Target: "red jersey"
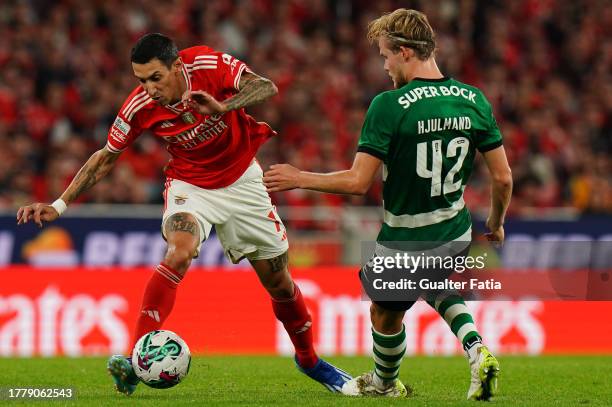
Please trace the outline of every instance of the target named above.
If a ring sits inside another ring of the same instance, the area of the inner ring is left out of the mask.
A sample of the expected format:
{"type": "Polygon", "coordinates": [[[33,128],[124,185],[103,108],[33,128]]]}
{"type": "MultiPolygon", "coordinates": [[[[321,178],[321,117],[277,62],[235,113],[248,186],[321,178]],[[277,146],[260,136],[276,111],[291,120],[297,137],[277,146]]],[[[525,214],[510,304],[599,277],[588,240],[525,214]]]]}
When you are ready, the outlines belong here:
{"type": "MultiPolygon", "coordinates": [[[[206,189],[215,189],[225,187],[236,181],[249,166],[259,147],[270,137],[276,134],[266,123],[256,121],[242,109],[233,110],[221,115],[202,115],[192,110],[184,109],[180,101],[173,105],[162,106],[150,98],[142,86],[138,86],[129,95],[109,131],[107,141],[107,148],[112,152],[122,152],[147,128],[157,137],[163,138],[168,144],[167,148],[172,157],[166,168],[166,177],[174,179],[178,179],[206,189]]],[[[189,90],[204,90],[221,102],[238,92],[241,74],[248,69],[247,65],[230,55],[215,51],[207,46],[196,46],[178,52],[183,62],[183,75],[189,90]]]]}

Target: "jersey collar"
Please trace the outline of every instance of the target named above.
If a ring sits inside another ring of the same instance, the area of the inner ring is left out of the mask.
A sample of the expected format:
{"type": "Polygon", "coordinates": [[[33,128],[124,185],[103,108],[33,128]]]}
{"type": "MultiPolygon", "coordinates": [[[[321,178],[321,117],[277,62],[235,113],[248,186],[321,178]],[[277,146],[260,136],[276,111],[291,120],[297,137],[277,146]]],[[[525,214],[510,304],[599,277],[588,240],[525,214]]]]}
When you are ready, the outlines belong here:
{"type": "Polygon", "coordinates": [[[416,77],[411,80],[414,80],[429,82],[442,82],[447,81],[451,78],[449,77],[443,76],[445,77],[433,79],[429,78],[424,78],[416,77]]]}

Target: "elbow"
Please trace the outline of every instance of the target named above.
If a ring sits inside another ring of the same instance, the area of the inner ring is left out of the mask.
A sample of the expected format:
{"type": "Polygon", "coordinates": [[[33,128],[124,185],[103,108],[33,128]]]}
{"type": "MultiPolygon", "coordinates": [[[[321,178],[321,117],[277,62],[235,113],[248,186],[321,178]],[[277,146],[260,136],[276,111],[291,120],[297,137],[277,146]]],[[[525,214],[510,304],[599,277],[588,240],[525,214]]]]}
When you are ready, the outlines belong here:
{"type": "Polygon", "coordinates": [[[362,182],[359,182],[359,180],[355,180],[357,181],[352,182],[349,189],[349,193],[352,195],[362,196],[366,194],[369,189],[370,185],[366,184],[362,182]]]}
{"type": "Polygon", "coordinates": [[[111,167],[115,162],[118,158],[120,154],[111,152],[105,147],[95,152],[91,157],[94,161],[100,165],[103,165],[111,167]]]}
{"type": "Polygon", "coordinates": [[[278,94],[279,92],[278,88],[272,80],[265,78],[261,77],[263,78],[258,79],[263,82],[261,83],[266,85],[265,87],[270,95],[270,96],[274,96],[278,94]]]}
{"type": "Polygon", "coordinates": [[[368,186],[359,186],[355,191],[353,194],[353,195],[362,196],[366,194],[368,192],[369,188],[368,186]]]}
{"type": "Polygon", "coordinates": [[[346,193],[353,195],[362,196],[366,194],[370,188],[372,183],[373,179],[362,171],[354,167],[348,171],[346,180],[346,184],[347,189],[346,193]]]}
{"type": "Polygon", "coordinates": [[[260,77],[260,78],[255,79],[255,80],[260,86],[261,91],[265,92],[268,98],[269,97],[270,97],[278,95],[278,88],[274,82],[267,78],[260,77]]]}
{"type": "Polygon", "coordinates": [[[278,95],[279,91],[277,85],[276,87],[275,83],[269,80],[270,89],[271,95],[272,96],[278,95]]]}
{"type": "Polygon", "coordinates": [[[504,171],[503,171],[496,173],[492,175],[493,183],[497,186],[506,189],[512,188],[513,184],[512,173],[509,167],[504,171]]]}

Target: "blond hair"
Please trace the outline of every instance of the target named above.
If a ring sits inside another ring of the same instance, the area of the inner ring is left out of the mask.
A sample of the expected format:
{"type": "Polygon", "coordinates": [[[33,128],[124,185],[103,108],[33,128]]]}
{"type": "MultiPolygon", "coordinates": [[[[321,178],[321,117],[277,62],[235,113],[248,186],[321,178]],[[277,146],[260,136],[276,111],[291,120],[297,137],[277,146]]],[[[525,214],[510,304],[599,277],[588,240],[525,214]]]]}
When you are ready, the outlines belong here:
{"type": "Polygon", "coordinates": [[[407,47],[413,49],[419,59],[426,60],[431,57],[436,47],[435,34],[425,15],[416,10],[400,8],[390,13],[385,14],[373,21],[369,23],[367,37],[371,43],[375,42],[382,37],[388,41],[389,47],[394,53],[398,52],[401,46],[407,47]]]}

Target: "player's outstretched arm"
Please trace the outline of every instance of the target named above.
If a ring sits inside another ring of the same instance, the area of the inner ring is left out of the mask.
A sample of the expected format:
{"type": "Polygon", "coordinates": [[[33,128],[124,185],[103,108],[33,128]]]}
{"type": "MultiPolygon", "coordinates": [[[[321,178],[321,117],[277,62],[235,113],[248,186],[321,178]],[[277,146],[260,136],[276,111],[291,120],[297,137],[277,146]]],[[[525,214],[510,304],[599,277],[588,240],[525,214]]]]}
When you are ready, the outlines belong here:
{"type": "Polygon", "coordinates": [[[506,213],[510,202],[513,184],[512,175],[503,146],[501,146],[485,153],[483,155],[491,176],[491,203],[486,225],[490,232],[486,234],[487,238],[491,241],[503,243],[504,239],[504,230],[503,225],[506,213]]]}
{"type": "Polygon", "coordinates": [[[244,72],[241,76],[238,93],[223,101],[217,101],[213,96],[206,92],[198,90],[185,92],[182,97],[182,103],[188,106],[202,114],[219,114],[257,104],[277,94],[278,90],[275,84],[270,80],[250,72],[244,72]]]}
{"type": "Polygon", "coordinates": [[[104,148],[95,152],[78,172],[68,187],[57,201],[52,204],[40,203],[35,203],[20,207],[17,213],[17,224],[25,224],[32,219],[39,227],[43,227],[43,222],[50,222],[58,218],[69,203],[75,200],[80,194],[93,186],[111,170],[120,153],[113,153],[104,148]]]}
{"type": "Polygon", "coordinates": [[[275,192],[288,190],[297,188],[313,190],[323,192],[342,194],[363,195],[368,191],[382,162],[380,159],[366,153],[358,152],[355,158],[351,169],[329,173],[315,173],[302,171],[288,164],[280,164],[272,165],[268,171],[264,174],[263,180],[268,192],[275,192]]]}

